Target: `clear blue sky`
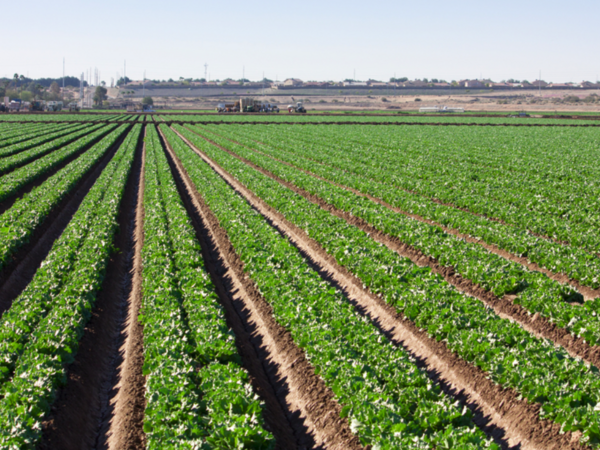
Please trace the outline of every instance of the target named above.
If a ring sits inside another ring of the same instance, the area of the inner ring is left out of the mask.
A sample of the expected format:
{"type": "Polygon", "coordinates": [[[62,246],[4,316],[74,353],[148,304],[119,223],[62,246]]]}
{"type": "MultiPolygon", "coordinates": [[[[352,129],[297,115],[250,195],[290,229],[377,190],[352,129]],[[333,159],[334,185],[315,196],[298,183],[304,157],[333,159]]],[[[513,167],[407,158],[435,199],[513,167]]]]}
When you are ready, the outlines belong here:
{"type": "Polygon", "coordinates": [[[246,78],[261,79],[263,73],[270,79],[293,77],[309,80],[336,80],[352,78],[355,70],[357,79],[388,79],[392,77],[460,79],[485,77],[497,80],[512,78],[534,80],[541,69],[543,79],[550,81],[595,81],[600,72],[598,45],[600,41],[600,0],[570,1],[546,0],[485,2],[468,0],[442,1],[314,1],[185,1],[181,0],[155,1],[106,0],[102,2],[63,0],[52,2],[33,0],[25,4],[3,1],[4,11],[15,11],[3,23],[0,57],[0,76],[12,76],[15,72],[33,77],[62,76],[62,57],[66,59],[66,75],[76,75],[96,66],[101,72],[101,78],[109,83],[111,78],[123,73],[123,61],[127,59],[127,76],[141,80],[144,70],[148,79],[203,77],[206,62],[211,79],[241,78],[244,66],[246,78]]]}

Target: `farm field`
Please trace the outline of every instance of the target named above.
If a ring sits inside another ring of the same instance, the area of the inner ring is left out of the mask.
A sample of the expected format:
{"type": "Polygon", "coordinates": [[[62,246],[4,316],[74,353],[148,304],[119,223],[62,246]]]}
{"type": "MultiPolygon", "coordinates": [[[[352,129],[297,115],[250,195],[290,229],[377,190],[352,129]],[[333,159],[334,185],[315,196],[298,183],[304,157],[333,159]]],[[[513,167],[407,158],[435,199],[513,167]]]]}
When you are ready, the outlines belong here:
{"type": "Polygon", "coordinates": [[[600,168],[600,132],[594,120],[487,117],[328,116],[320,115],[68,114],[0,115],[0,448],[23,449],[139,448],[234,449],[600,449],[600,168]]]}

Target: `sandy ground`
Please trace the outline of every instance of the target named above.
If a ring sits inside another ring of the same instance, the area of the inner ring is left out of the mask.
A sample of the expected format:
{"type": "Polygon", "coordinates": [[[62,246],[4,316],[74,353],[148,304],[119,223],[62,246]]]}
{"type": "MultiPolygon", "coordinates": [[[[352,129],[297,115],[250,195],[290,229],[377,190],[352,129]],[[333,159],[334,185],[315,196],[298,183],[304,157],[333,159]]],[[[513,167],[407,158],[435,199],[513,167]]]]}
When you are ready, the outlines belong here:
{"type": "MultiPolygon", "coordinates": [[[[600,112],[600,90],[573,91],[530,91],[501,91],[472,95],[466,94],[442,95],[406,95],[388,96],[366,95],[310,96],[271,97],[267,95],[255,98],[279,105],[280,109],[285,109],[287,105],[297,101],[303,101],[306,109],[320,111],[327,110],[388,110],[392,112],[399,110],[417,110],[421,107],[434,106],[448,106],[461,107],[468,111],[521,111],[592,112],[600,112]],[[582,99],[594,95],[599,96],[597,102],[589,103],[582,99]],[[567,96],[577,96],[582,100],[578,102],[564,101],[567,96]]],[[[237,97],[233,95],[225,97],[157,97],[153,99],[156,106],[174,109],[215,109],[218,103],[234,101],[237,97]]]]}

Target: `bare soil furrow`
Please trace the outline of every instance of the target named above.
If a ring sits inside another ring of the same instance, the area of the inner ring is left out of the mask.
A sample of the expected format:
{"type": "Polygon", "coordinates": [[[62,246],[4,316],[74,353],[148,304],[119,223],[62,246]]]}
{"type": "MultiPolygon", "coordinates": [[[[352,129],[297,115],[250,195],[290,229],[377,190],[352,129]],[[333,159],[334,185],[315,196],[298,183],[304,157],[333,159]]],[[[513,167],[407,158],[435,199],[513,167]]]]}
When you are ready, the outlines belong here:
{"type": "Polygon", "coordinates": [[[37,270],[50,251],[54,242],[62,233],[79,207],[81,203],[104,169],[110,161],[125,138],[125,134],[113,145],[93,168],[81,178],[71,191],[50,213],[31,235],[29,242],[20,248],[14,255],[11,262],[0,271],[0,315],[10,308],[14,299],[18,297],[25,288],[31,281],[37,270]]]}
{"type": "Polygon", "coordinates": [[[75,360],[68,368],[66,385],[59,391],[49,416],[44,423],[44,432],[40,449],[69,449],[94,448],[97,441],[104,406],[107,402],[115,365],[119,355],[119,348],[124,330],[127,307],[127,298],[131,289],[131,270],[133,257],[135,218],[141,164],[142,148],[140,139],[133,166],[126,185],[118,216],[119,230],[114,239],[114,246],[120,250],[112,256],[108,264],[105,278],[89,322],[86,326],[75,360]]]}
{"type": "MultiPolygon", "coordinates": [[[[209,270],[219,290],[219,294],[227,313],[227,317],[238,339],[245,339],[251,346],[239,345],[246,369],[251,375],[260,394],[264,396],[268,409],[274,408],[265,417],[278,440],[290,434],[284,429],[277,431],[276,424],[271,421],[280,408],[293,431],[296,448],[362,449],[357,437],[352,433],[346,420],[340,418],[341,407],[323,381],[314,371],[303,352],[294,343],[289,332],[277,323],[273,316],[271,307],[262,297],[250,278],[244,272],[244,266],[229,241],[226,233],[220,226],[218,220],[206,205],[171,149],[167,146],[169,157],[177,172],[179,184],[183,182],[186,192],[184,196],[193,208],[188,207],[196,226],[205,251],[209,270]],[[260,361],[251,354],[256,353],[260,361]],[[270,398],[272,391],[275,398],[270,398]]],[[[280,443],[281,448],[289,448],[280,443]]]]}
{"type": "Polygon", "coordinates": [[[135,187],[135,204],[131,205],[133,215],[130,233],[130,242],[129,246],[130,258],[128,269],[128,289],[122,293],[126,295],[123,311],[123,325],[119,339],[119,345],[111,365],[111,376],[105,401],[101,409],[102,414],[95,449],[130,449],[145,448],[146,442],[143,424],[145,405],[145,378],[141,370],[144,362],[143,345],[143,326],[138,320],[142,297],[142,260],[141,253],[144,236],[143,230],[144,214],[143,200],[144,190],[145,144],[141,150],[141,156],[135,159],[140,168],[136,168],[135,187]]]}
{"type": "Polygon", "coordinates": [[[395,343],[404,347],[425,364],[428,371],[437,377],[451,394],[463,399],[479,418],[479,425],[506,446],[518,446],[523,449],[576,449],[587,448],[578,443],[579,436],[571,433],[561,434],[560,425],[549,421],[539,419],[539,405],[527,403],[514,389],[501,387],[490,380],[489,375],[455,355],[443,343],[431,338],[380,298],[364,288],[362,282],[342,267],[302,230],[289,222],[277,211],[267,205],[205,154],[187,141],[188,145],[256,209],[268,219],[270,223],[292,242],[318,269],[324,278],[334,281],[361,313],[365,314],[395,343]]]}

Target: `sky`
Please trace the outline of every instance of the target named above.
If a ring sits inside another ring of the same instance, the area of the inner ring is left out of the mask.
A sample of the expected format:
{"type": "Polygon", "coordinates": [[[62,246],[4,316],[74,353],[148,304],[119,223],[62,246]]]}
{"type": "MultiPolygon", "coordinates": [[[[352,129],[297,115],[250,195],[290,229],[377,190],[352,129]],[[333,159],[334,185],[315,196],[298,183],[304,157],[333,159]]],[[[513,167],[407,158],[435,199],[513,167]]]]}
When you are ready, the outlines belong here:
{"type": "Polygon", "coordinates": [[[489,2],[462,0],[447,1],[307,0],[294,2],[225,0],[217,1],[106,0],[96,3],[72,0],[41,1],[31,0],[23,4],[0,0],[3,12],[14,10],[10,20],[4,20],[0,48],[0,77],[17,73],[34,78],[63,76],[63,57],[67,75],[76,76],[98,68],[104,82],[122,75],[125,60],[127,76],[132,79],[156,79],[203,78],[206,64],[210,79],[238,78],[283,80],[291,77],[309,80],[377,79],[387,81],[390,77],[435,78],[448,80],[490,78],[496,81],[510,78],[533,81],[542,73],[542,79],[554,82],[596,80],[600,72],[600,60],[597,56],[600,39],[600,1],[512,0],[489,2]]]}

